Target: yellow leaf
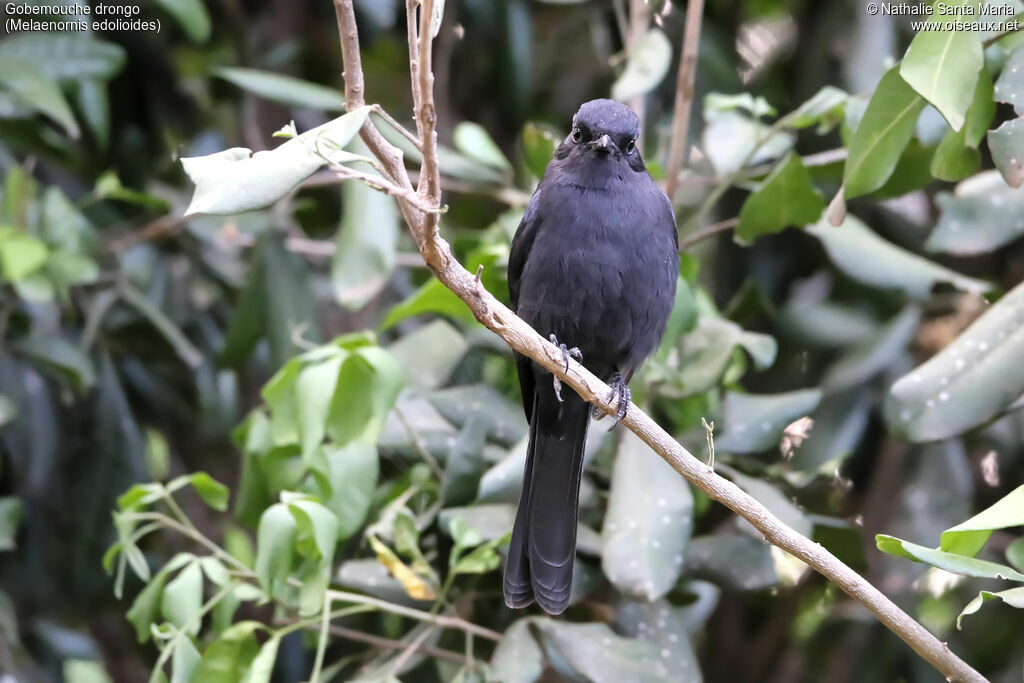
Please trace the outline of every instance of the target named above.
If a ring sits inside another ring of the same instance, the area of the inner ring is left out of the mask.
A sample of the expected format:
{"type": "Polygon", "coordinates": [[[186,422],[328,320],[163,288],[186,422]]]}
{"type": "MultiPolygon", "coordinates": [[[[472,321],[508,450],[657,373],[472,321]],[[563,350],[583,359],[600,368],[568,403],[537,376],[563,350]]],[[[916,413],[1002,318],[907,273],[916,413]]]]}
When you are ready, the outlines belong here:
{"type": "Polygon", "coordinates": [[[436,596],[434,590],[419,576],[403,563],[399,557],[389,548],[375,537],[371,535],[368,539],[378,559],[401,584],[410,597],[417,600],[433,600],[436,596]]]}

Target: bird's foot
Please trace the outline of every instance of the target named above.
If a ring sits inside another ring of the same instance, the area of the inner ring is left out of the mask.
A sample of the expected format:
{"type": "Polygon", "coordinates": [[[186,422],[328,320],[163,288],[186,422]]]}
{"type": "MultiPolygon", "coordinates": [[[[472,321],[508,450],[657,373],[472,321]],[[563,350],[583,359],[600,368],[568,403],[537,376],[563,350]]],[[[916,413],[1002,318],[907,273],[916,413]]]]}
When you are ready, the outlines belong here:
{"type": "Polygon", "coordinates": [[[610,383],[611,391],[607,400],[616,404],[616,411],[614,416],[614,420],[608,431],[610,431],[626,416],[631,400],[631,391],[623,378],[619,372],[615,372],[610,383]]]}
{"type": "MultiPolygon", "coordinates": [[[[568,373],[570,358],[576,359],[578,362],[582,362],[583,357],[581,352],[578,347],[573,347],[569,348],[566,344],[559,342],[555,334],[553,332],[549,337],[551,343],[558,347],[562,354],[562,357],[565,364],[565,372],[568,373]]],[[[553,375],[553,385],[556,397],[559,402],[563,401],[561,394],[561,382],[557,375],[553,375]]]]}

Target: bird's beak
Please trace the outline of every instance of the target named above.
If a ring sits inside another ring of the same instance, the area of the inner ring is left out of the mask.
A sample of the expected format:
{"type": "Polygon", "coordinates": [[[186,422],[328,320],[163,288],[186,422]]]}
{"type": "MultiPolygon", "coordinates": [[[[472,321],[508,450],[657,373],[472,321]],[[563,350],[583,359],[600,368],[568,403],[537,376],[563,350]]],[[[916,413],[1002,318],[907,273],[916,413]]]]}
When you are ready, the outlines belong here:
{"type": "Polygon", "coordinates": [[[614,144],[609,135],[605,134],[592,143],[595,150],[606,153],[610,152],[614,146],[614,144]]]}

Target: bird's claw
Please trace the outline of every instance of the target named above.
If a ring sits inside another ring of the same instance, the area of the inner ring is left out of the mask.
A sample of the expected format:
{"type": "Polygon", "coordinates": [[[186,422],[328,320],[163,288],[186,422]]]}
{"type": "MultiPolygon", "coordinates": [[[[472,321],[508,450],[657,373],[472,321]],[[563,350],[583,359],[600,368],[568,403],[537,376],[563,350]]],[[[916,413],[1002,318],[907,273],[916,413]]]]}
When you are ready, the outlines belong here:
{"type": "Polygon", "coordinates": [[[619,372],[615,372],[610,383],[611,391],[607,399],[609,403],[615,402],[616,406],[616,411],[614,417],[614,421],[607,431],[611,431],[626,416],[631,400],[631,391],[623,378],[619,372]]]}
{"type": "MultiPolygon", "coordinates": [[[[565,364],[565,372],[568,374],[570,358],[577,360],[578,362],[582,362],[583,357],[581,352],[578,347],[573,347],[569,348],[566,344],[559,342],[555,334],[553,332],[548,336],[551,343],[558,347],[562,354],[562,357],[565,364]]],[[[563,402],[561,395],[561,382],[557,375],[553,375],[553,386],[556,397],[559,402],[563,402]]]]}

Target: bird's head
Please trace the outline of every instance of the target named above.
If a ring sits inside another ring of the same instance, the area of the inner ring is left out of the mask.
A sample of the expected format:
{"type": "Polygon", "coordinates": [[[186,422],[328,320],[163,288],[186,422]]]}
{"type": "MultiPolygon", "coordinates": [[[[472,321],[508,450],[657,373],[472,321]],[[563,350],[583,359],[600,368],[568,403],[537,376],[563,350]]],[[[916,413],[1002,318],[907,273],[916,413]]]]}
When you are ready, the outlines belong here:
{"type": "Polygon", "coordinates": [[[644,171],[645,167],[636,143],[639,135],[639,118],[631,109],[621,103],[607,99],[598,99],[584,103],[574,117],[571,132],[559,147],[557,157],[574,159],[582,163],[597,161],[628,165],[636,171],[644,171]]]}

